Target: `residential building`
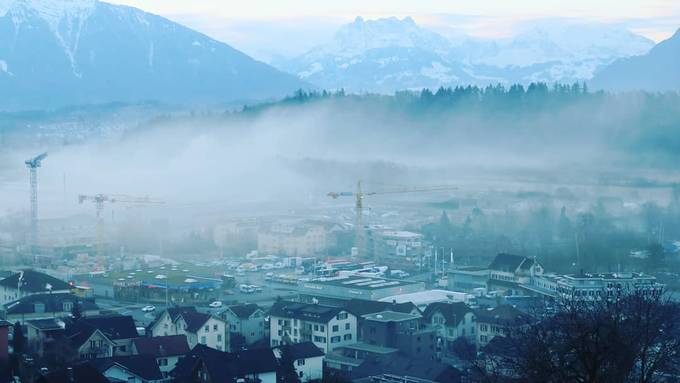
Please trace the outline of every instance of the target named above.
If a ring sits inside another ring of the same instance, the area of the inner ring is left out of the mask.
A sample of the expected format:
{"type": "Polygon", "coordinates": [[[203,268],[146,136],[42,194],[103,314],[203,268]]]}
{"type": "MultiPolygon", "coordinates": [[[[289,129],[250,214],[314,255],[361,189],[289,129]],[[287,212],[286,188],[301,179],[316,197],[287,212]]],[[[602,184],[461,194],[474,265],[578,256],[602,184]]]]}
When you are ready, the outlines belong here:
{"type": "Polygon", "coordinates": [[[265,312],[256,304],[240,304],[227,306],[219,315],[229,326],[229,332],[232,334],[237,334],[242,337],[245,345],[251,345],[265,338],[265,312]]]}
{"type": "Polygon", "coordinates": [[[460,302],[456,303],[433,303],[427,306],[423,314],[423,321],[436,330],[438,345],[444,353],[449,354],[454,352],[455,341],[462,337],[468,339],[472,345],[475,341],[476,321],[474,312],[465,303],[460,302]]]}
{"type": "Polygon", "coordinates": [[[72,287],[67,283],[52,276],[29,269],[21,271],[1,280],[0,281],[0,304],[5,304],[30,295],[45,293],[69,293],[72,287]]]}
{"type": "Polygon", "coordinates": [[[102,374],[94,365],[89,362],[84,362],[49,372],[38,377],[35,381],[35,383],[110,383],[111,381],[102,374]]]}
{"type": "Polygon", "coordinates": [[[8,362],[9,358],[9,330],[13,325],[9,322],[4,320],[0,320],[0,366],[1,366],[8,362]]]}
{"type": "Polygon", "coordinates": [[[535,276],[530,282],[521,286],[531,293],[545,297],[572,300],[594,300],[611,298],[623,293],[637,291],[647,294],[654,295],[659,294],[663,291],[664,285],[658,282],[655,277],[641,273],[581,273],[573,275],[562,275],[548,274],[535,276]]]}
{"type": "Polygon", "coordinates": [[[281,346],[274,348],[274,352],[279,360],[284,352],[290,353],[297,374],[301,382],[305,383],[313,381],[321,381],[323,378],[324,359],[325,355],[323,351],[318,348],[313,342],[304,342],[281,346]]]}
{"type": "Polygon", "coordinates": [[[156,363],[164,378],[168,377],[170,372],[174,369],[179,359],[188,353],[190,349],[185,335],[168,335],[170,336],[148,337],[142,337],[138,338],[133,341],[133,355],[145,355],[154,357],[156,363]]]}
{"type": "Polygon", "coordinates": [[[276,383],[276,372],[278,368],[278,362],[272,349],[264,348],[241,351],[236,353],[227,353],[199,344],[194,348],[185,357],[180,359],[176,367],[172,372],[172,376],[176,381],[183,382],[217,383],[226,382],[235,382],[241,380],[246,383],[276,383]]]}
{"type": "Polygon", "coordinates": [[[333,349],[357,342],[357,317],[345,309],[336,307],[285,301],[280,301],[275,303],[270,311],[270,337],[271,347],[308,341],[312,342],[325,353],[330,353],[333,349]]]}
{"type": "Polygon", "coordinates": [[[95,367],[100,372],[111,381],[116,382],[139,383],[160,383],[165,382],[164,377],[159,368],[153,356],[147,355],[131,355],[129,356],[115,357],[96,359],[91,362],[95,367]]]}
{"type": "Polygon", "coordinates": [[[192,350],[199,343],[218,350],[224,351],[229,349],[229,340],[227,328],[227,324],[224,320],[212,315],[198,312],[193,308],[179,307],[164,310],[150,326],[150,333],[152,337],[174,335],[185,335],[187,339],[189,346],[192,350]]]}
{"type": "Polygon", "coordinates": [[[435,332],[434,330],[421,325],[422,315],[389,311],[384,311],[379,313],[364,315],[360,329],[359,339],[365,343],[378,346],[399,349],[401,353],[409,357],[418,358],[432,358],[435,354],[435,332]]]}
{"type": "Polygon", "coordinates": [[[324,252],[328,246],[326,238],[327,234],[325,227],[321,224],[309,223],[290,223],[283,222],[276,223],[258,233],[257,238],[257,248],[259,253],[293,256],[312,256],[324,252]]]}
{"type": "Polygon", "coordinates": [[[99,308],[91,299],[83,299],[69,292],[64,292],[60,293],[42,293],[25,296],[15,301],[8,303],[3,306],[6,319],[14,323],[18,321],[23,324],[30,319],[41,319],[66,317],[70,315],[75,304],[80,305],[80,311],[83,316],[90,316],[99,314],[99,308]]]}
{"type": "Polygon", "coordinates": [[[425,359],[411,358],[401,355],[391,355],[389,356],[369,359],[365,360],[362,364],[351,371],[349,377],[352,381],[371,382],[417,383],[460,383],[462,375],[460,371],[449,365],[430,359],[425,359]]]}
{"type": "Polygon", "coordinates": [[[480,309],[475,312],[476,322],[476,344],[477,350],[481,350],[485,346],[496,336],[504,336],[510,331],[521,327],[527,325],[529,317],[526,314],[510,305],[501,305],[492,309],[480,309]]]}
{"type": "Polygon", "coordinates": [[[423,254],[423,235],[419,233],[395,230],[375,230],[371,232],[373,248],[369,249],[377,259],[399,259],[403,261],[408,261],[411,263],[415,263],[420,260],[423,254]]]}
{"type": "Polygon", "coordinates": [[[50,350],[57,345],[55,344],[64,339],[65,326],[65,322],[59,319],[53,318],[49,318],[45,319],[38,319],[28,320],[24,322],[26,330],[28,349],[33,353],[40,356],[44,355],[46,351],[50,350]]]}
{"type": "Polygon", "coordinates": [[[65,335],[71,342],[81,359],[91,359],[131,355],[132,349],[132,342],[139,336],[132,316],[112,315],[114,316],[103,316],[83,317],[76,321],[71,320],[66,322],[65,335]]]}
{"type": "Polygon", "coordinates": [[[336,349],[325,356],[325,366],[329,369],[331,369],[343,376],[348,377],[353,369],[358,367],[363,364],[365,360],[370,359],[393,356],[400,353],[400,349],[367,344],[368,343],[359,342],[354,344],[344,346],[336,349]]]}

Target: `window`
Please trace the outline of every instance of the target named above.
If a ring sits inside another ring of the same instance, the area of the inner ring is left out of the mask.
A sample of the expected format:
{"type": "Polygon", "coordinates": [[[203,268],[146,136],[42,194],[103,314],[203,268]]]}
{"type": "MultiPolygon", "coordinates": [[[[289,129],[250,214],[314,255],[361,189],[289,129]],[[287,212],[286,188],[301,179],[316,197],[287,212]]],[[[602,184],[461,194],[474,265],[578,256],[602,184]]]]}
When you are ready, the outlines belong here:
{"type": "Polygon", "coordinates": [[[161,366],[167,366],[168,364],[168,360],[164,358],[160,359],[158,359],[158,365],[161,366]]]}
{"type": "Polygon", "coordinates": [[[347,341],[352,340],[352,334],[345,334],[344,336],[344,340],[347,341]]]}
{"type": "Polygon", "coordinates": [[[278,325],[281,326],[283,325],[283,322],[280,318],[278,321],[278,325]]]}
{"type": "Polygon", "coordinates": [[[300,366],[304,366],[305,364],[305,359],[298,359],[297,361],[297,365],[300,366]]]}
{"type": "Polygon", "coordinates": [[[314,336],[314,342],[322,343],[326,343],[326,338],[324,337],[318,336],[314,336]]]}
{"type": "Polygon", "coordinates": [[[319,327],[316,323],[314,326],[314,331],[318,331],[319,329],[319,327]]]}
{"type": "Polygon", "coordinates": [[[339,343],[341,341],[341,337],[339,336],[334,336],[332,337],[331,338],[331,343],[339,343]]]}
{"type": "Polygon", "coordinates": [[[333,325],[332,327],[332,331],[334,332],[338,332],[339,330],[339,326],[337,325],[333,325]]]}
{"type": "Polygon", "coordinates": [[[209,332],[209,325],[205,325],[204,330],[206,333],[209,332]]]}
{"type": "Polygon", "coordinates": [[[337,317],[338,320],[343,320],[348,318],[348,314],[346,312],[342,312],[338,314],[337,317]]]}
{"type": "Polygon", "coordinates": [[[217,337],[217,342],[222,342],[222,334],[218,334],[217,337]]]}
{"type": "Polygon", "coordinates": [[[320,327],[319,327],[321,332],[324,332],[325,331],[325,327],[324,325],[320,325],[320,327]]]}
{"type": "Polygon", "coordinates": [[[218,325],[216,324],[214,325],[213,326],[213,331],[218,331],[218,325]]]}
{"type": "Polygon", "coordinates": [[[203,336],[202,335],[200,343],[202,344],[206,344],[206,338],[207,337],[203,336]]]}
{"type": "Polygon", "coordinates": [[[350,330],[350,323],[346,323],[345,326],[345,330],[350,330]]]}

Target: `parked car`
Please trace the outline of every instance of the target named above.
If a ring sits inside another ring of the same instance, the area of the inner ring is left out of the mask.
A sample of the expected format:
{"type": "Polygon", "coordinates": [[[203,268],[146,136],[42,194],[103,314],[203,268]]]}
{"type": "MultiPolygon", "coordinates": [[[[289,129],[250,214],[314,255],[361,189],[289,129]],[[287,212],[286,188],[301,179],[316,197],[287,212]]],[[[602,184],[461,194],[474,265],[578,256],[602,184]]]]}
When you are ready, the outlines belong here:
{"type": "Polygon", "coordinates": [[[144,306],[141,310],[144,312],[152,312],[156,310],[155,306],[151,305],[146,305],[148,306],[144,306]]]}
{"type": "Polygon", "coordinates": [[[223,304],[221,301],[215,301],[211,303],[210,302],[209,307],[214,308],[221,308],[223,304]]]}

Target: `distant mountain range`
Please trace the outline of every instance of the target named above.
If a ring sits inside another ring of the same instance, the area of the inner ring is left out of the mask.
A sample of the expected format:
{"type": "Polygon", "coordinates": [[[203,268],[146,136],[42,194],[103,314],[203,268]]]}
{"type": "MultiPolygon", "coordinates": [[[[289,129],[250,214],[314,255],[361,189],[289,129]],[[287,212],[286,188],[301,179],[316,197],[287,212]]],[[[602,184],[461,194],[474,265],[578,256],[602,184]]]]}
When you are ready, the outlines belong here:
{"type": "Polygon", "coordinates": [[[652,41],[618,27],[596,24],[578,24],[563,21],[539,24],[511,39],[487,40],[464,37],[452,41],[441,35],[418,26],[412,18],[389,18],[367,21],[359,17],[353,22],[342,26],[331,41],[293,59],[275,61],[273,65],[321,87],[333,89],[344,88],[353,91],[367,91],[390,92],[401,89],[493,83],[568,82],[589,80],[595,72],[618,59],[647,53],[655,45],[652,41]]]}
{"type": "Polygon", "coordinates": [[[598,72],[590,84],[597,89],[624,90],[640,90],[659,91],[680,90],[680,29],[669,39],[661,42],[645,55],[618,60],[609,66],[598,72]]]}
{"type": "Polygon", "coordinates": [[[227,45],[164,18],[130,7],[114,5],[94,0],[0,0],[0,110],[15,110],[113,102],[157,101],[171,103],[222,103],[283,97],[299,88],[310,88],[306,82],[255,60],[227,45]]]}

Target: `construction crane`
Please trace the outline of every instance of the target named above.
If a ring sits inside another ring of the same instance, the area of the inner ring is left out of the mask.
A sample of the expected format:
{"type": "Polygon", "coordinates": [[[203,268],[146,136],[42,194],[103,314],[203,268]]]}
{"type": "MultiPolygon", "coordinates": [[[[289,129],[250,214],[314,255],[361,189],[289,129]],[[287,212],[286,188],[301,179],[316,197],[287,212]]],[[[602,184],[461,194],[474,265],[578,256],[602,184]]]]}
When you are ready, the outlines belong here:
{"type": "Polygon", "coordinates": [[[101,268],[103,264],[104,253],[103,248],[103,239],[104,235],[103,230],[103,211],[105,203],[119,203],[131,205],[144,205],[163,204],[164,202],[147,196],[143,197],[136,197],[125,195],[117,195],[98,194],[94,195],[78,195],[78,203],[81,204],[85,202],[92,202],[95,204],[96,212],[96,247],[97,269],[101,268]]]}
{"type": "Polygon", "coordinates": [[[355,197],[355,211],[356,215],[355,230],[356,232],[355,245],[357,249],[357,257],[363,256],[364,248],[363,203],[364,198],[368,196],[394,194],[399,194],[442,191],[457,190],[457,188],[452,186],[438,186],[419,188],[408,188],[392,190],[365,192],[362,190],[361,181],[357,181],[357,188],[355,192],[329,192],[326,196],[336,199],[343,197],[355,197]]]}
{"type": "Polygon", "coordinates": [[[37,168],[41,167],[42,161],[47,157],[47,153],[43,153],[33,158],[26,160],[25,165],[29,170],[30,178],[29,176],[30,190],[30,243],[31,253],[35,253],[38,242],[38,209],[37,186],[37,168]]]}

